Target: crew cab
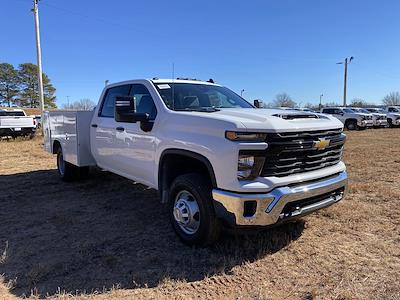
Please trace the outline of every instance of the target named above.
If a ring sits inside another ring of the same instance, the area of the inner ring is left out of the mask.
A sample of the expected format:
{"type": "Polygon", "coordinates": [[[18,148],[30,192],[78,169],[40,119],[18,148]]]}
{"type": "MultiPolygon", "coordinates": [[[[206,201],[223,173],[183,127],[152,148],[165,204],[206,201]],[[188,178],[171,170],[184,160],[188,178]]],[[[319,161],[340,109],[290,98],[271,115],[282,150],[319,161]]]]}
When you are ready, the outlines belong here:
{"type": "Polygon", "coordinates": [[[400,126],[400,107],[396,106],[388,106],[383,109],[387,116],[387,120],[390,127],[395,127],[400,126]]]}
{"type": "Polygon", "coordinates": [[[20,109],[0,109],[0,137],[9,136],[14,138],[18,136],[28,136],[33,137],[35,133],[36,129],[36,123],[34,118],[26,115],[24,111],[20,109]]]}
{"type": "Polygon", "coordinates": [[[346,166],[341,159],[346,137],[343,133],[343,124],[335,118],[327,115],[271,109],[258,109],[227,88],[211,82],[179,79],[142,79],[110,84],[103,91],[94,111],[58,111],[45,113],[43,123],[46,150],[57,155],[57,166],[60,177],[66,181],[78,179],[87,175],[89,166],[96,166],[158,190],[161,202],[166,203],[171,224],[182,241],[191,245],[209,245],[217,239],[222,226],[252,228],[266,227],[295,219],[336,203],[343,199],[347,184],[346,166]]]}
{"type": "Polygon", "coordinates": [[[377,109],[374,110],[370,109],[356,107],[352,107],[351,109],[356,112],[359,113],[363,113],[368,114],[372,116],[373,124],[373,125],[375,128],[384,127],[388,126],[387,115],[381,111],[380,111],[377,109]]]}
{"type": "Polygon", "coordinates": [[[358,130],[373,127],[374,124],[372,115],[360,112],[357,112],[350,108],[346,107],[326,107],[321,109],[321,113],[332,115],[338,119],[343,123],[345,128],[349,130],[358,130]]]}

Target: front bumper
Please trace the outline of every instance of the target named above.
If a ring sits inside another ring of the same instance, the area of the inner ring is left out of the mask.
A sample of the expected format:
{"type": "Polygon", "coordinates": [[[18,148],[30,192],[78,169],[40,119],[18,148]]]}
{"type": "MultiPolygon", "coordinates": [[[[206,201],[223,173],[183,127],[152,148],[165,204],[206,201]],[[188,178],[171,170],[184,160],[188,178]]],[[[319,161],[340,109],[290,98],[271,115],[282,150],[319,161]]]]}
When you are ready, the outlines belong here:
{"type": "Polygon", "coordinates": [[[321,180],[304,183],[292,186],[279,187],[272,190],[271,192],[262,194],[243,194],[214,189],[212,193],[215,208],[217,216],[230,225],[235,225],[244,226],[248,225],[257,226],[268,226],[284,220],[305,215],[317,210],[327,207],[343,199],[347,186],[347,172],[344,171],[340,173],[321,180]]]}
{"type": "Polygon", "coordinates": [[[384,127],[388,125],[388,121],[385,119],[378,119],[380,120],[375,120],[374,122],[374,126],[377,127],[384,127]]]}
{"type": "Polygon", "coordinates": [[[359,127],[373,127],[374,125],[374,121],[372,120],[361,120],[363,121],[358,121],[357,124],[359,127]]]}

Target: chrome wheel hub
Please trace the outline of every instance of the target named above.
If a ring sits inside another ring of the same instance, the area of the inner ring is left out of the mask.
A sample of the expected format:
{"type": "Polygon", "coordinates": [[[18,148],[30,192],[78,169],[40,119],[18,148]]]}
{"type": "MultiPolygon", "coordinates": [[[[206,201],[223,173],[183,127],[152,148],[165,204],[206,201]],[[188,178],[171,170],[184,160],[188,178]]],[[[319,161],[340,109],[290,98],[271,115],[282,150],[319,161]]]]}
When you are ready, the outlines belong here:
{"type": "Polygon", "coordinates": [[[200,214],[199,207],[196,200],[192,194],[185,190],[178,193],[175,200],[173,211],[173,215],[175,220],[181,229],[187,234],[194,234],[198,229],[200,225],[200,214]]]}

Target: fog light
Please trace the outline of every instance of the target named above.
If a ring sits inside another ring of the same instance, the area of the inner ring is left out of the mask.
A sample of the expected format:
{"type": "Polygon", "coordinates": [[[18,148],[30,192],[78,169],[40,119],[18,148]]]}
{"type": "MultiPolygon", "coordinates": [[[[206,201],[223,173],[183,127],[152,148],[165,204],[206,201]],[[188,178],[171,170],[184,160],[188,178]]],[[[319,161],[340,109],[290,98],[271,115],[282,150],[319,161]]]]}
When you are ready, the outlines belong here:
{"type": "Polygon", "coordinates": [[[238,160],[238,170],[237,175],[238,179],[252,179],[258,177],[263,166],[265,159],[264,157],[260,157],[252,155],[246,155],[240,154],[238,160]]]}

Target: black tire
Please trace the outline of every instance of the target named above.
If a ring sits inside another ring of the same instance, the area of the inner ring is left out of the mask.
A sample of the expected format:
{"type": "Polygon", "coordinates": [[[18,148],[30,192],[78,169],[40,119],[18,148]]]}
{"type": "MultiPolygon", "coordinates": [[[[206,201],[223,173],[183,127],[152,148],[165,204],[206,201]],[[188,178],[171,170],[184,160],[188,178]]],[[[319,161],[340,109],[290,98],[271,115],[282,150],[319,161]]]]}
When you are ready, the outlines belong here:
{"type": "Polygon", "coordinates": [[[354,120],[350,120],[346,122],[346,129],[349,130],[356,130],[358,129],[357,122],[354,120]]]}
{"type": "Polygon", "coordinates": [[[215,214],[214,207],[212,203],[212,197],[211,193],[212,187],[209,181],[202,175],[194,173],[189,173],[191,174],[180,175],[173,181],[169,195],[168,206],[168,212],[173,228],[183,243],[192,246],[197,246],[204,247],[213,244],[218,239],[220,232],[220,224],[215,214]],[[199,213],[198,218],[199,225],[197,230],[191,233],[187,233],[176,219],[175,214],[177,196],[185,192],[190,193],[193,197],[197,204],[199,213]]]}
{"type": "Polygon", "coordinates": [[[394,127],[392,121],[392,119],[387,119],[388,123],[388,127],[391,128],[393,128],[394,127]]]}
{"type": "Polygon", "coordinates": [[[62,180],[67,182],[76,181],[85,177],[85,174],[87,177],[88,171],[88,167],[78,167],[70,163],[65,161],[63,158],[62,148],[60,146],[57,151],[57,167],[58,173],[59,175],[62,180]]]}

